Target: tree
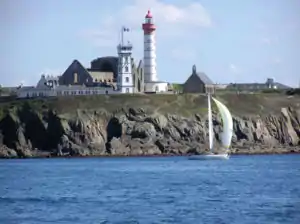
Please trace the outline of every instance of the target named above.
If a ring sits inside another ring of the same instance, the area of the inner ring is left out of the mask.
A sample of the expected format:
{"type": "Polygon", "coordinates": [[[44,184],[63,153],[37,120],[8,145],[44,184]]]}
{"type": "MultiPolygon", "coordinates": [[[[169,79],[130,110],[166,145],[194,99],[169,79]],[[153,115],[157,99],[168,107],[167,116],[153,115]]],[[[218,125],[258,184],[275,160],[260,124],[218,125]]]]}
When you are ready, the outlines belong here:
{"type": "Polygon", "coordinates": [[[172,85],[173,91],[180,92],[184,91],[183,90],[183,85],[182,84],[174,83],[172,85]]]}

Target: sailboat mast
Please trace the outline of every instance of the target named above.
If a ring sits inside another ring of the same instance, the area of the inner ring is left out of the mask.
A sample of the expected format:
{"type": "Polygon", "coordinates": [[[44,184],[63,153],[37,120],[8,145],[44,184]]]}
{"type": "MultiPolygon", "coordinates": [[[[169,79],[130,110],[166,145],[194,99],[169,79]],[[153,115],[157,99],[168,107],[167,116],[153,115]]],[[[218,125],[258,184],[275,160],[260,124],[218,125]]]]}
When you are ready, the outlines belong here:
{"type": "Polygon", "coordinates": [[[209,132],[209,148],[212,153],[213,150],[213,131],[212,116],[211,101],[211,97],[209,93],[208,96],[208,116],[209,132]]]}

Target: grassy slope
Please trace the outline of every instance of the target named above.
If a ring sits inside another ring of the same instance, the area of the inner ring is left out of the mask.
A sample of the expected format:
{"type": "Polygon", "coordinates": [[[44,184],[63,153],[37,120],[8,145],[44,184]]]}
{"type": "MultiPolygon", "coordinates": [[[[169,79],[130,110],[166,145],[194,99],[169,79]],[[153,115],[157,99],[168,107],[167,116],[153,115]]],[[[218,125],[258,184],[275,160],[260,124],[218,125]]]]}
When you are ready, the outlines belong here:
{"type": "MultiPolygon", "coordinates": [[[[22,105],[27,104],[39,111],[46,110],[49,108],[55,109],[60,114],[76,114],[76,111],[83,109],[88,110],[99,110],[106,114],[107,113],[113,113],[123,108],[134,107],[140,107],[151,113],[156,112],[178,114],[186,116],[190,116],[196,113],[202,114],[207,112],[207,101],[206,96],[189,94],[179,95],[159,95],[116,95],[104,96],[106,95],[90,96],[64,97],[49,99],[23,100],[17,100],[6,102],[0,102],[0,119],[8,109],[14,111],[22,105]]],[[[215,96],[226,104],[233,114],[240,116],[246,115],[269,114],[276,114],[280,112],[280,108],[289,106],[300,107],[300,96],[289,97],[282,94],[242,94],[238,95],[234,94],[222,94],[215,96]]]]}

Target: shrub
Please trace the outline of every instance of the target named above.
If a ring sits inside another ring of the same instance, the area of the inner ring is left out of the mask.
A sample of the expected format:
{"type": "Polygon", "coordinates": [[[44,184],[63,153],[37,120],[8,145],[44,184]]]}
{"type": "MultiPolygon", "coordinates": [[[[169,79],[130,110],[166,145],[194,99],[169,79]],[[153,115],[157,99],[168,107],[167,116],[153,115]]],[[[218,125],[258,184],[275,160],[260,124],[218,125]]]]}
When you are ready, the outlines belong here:
{"type": "Polygon", "coordinates": [[[277,89],[265,89],[260,92],[264,93],[283,93],[283,90],[277,89]]]}
{"type": "Polygon", "coordinates": [[[292,89],[291,89],[287,91],[286,92],[287,95],[300,95],[300,88],[294,88],[292,89]]]}

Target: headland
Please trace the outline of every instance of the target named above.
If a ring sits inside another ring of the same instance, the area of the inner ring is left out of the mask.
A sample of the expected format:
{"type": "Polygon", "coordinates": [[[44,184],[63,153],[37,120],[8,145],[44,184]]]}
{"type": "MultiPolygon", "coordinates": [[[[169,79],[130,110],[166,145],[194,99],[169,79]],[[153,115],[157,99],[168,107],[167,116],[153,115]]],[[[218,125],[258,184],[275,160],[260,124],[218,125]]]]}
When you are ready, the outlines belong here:
{"type": "MultiPolygon", "coordinates": [[[[60,157],[111,156],[151,156],[182,155],[203,153],[208,147],[207,106],[207,96],[199,94],[121,94],[117,95],[69,96],[39,99],[2,99],[0,103],[0,158],[60,157]]],[[[281,93],[264,93],[246,94],[224,93],[214,96],[224,102],[234,116],[234,132],[231,150],[231,154],[300,153],[300,95],[288,95],[281,93]]],[[[214,104],[213,109],[213,118],[215,137],[215,144],[219,145],[219,135],[222,130],[220,117],[214,104]]]]}

